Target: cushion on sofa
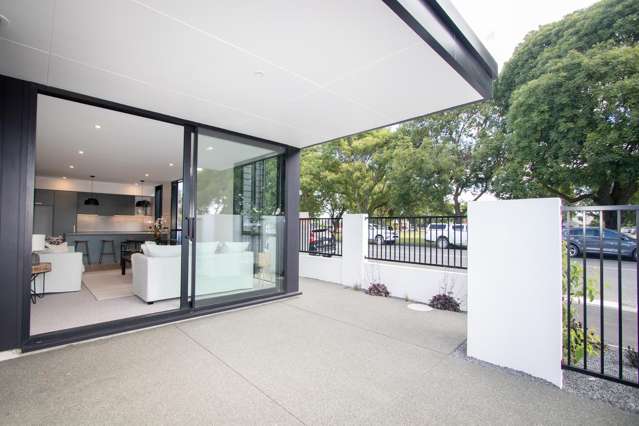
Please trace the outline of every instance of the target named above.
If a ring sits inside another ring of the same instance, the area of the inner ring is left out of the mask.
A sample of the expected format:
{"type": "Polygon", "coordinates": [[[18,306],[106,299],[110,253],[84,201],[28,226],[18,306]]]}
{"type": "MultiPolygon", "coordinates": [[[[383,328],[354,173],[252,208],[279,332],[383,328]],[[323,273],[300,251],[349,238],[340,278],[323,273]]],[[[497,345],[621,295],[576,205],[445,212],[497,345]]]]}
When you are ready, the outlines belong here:
{"type": "Polygon", "coordinates": [[[222,250],[220,250],[224,253],[237,253],[246,251],[249,245],[249,242],[225,242],[222,250]]]}
{"type": "Polygon", "coordinates": [[[147,245],[145,244],[143,250],[144,254],[149,257],[177,257],[181,255],[181,246],[177,245],[169,245],[165,246],[161,245],[147,245]]]}
{"type": "Polygon", "coordinates": [[[198,257],[208,257],[214,255],[217,251],[220,245],[220,241],[197,241],[197,249],[198,257]]]}

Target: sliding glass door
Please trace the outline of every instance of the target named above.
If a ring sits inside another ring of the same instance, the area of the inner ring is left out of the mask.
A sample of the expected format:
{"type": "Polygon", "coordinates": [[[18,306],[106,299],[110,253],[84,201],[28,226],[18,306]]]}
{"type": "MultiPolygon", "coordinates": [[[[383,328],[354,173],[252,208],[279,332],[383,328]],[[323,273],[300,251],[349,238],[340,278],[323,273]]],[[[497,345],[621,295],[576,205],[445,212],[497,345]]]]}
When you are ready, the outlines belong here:
{"type": "Polygon", "coordinates": [[[190,244],[194,250],[191,254],[192,277],[191,288],[195,293],[195,305],[224,303],[254,296],[280,292],[283,287],[284,268],[283,259],[284,225],[283,202],[283,149],[204,129],[198,129],[193,158],[195,167],[193,181],[195,189],[191,198],[194,214],[190,225],[193,229],[190,244]]]}

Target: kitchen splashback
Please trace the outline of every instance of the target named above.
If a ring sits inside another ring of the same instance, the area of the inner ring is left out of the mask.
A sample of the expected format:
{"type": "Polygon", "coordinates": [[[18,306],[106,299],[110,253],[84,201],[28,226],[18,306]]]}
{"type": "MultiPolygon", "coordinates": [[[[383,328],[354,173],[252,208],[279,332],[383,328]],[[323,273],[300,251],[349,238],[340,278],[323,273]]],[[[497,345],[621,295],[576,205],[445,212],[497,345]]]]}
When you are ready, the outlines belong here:
{"type": "Polygon", "coordinates": [[[76,232],[101,232],[105,231],[114,232],[150,232],[149,227],[153,224],[154,220],[152,216],[117,215],[113,216],[103,216],[87,214],[77,214],[77,225],[76,232]]]}

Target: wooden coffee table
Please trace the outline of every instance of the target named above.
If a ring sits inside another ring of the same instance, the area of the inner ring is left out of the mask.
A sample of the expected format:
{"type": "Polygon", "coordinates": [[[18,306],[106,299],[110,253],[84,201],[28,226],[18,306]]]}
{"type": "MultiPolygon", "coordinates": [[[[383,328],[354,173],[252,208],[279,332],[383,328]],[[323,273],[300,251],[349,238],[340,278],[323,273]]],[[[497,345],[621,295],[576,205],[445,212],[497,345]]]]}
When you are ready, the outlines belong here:
{"type": "Polygon", "coordinates": [[[34,305],[38,298],[43,298],[45,293],[46,275],[47,272],[51,272],[52,268],[52,264],[49,262],[43,262],[38,264],[32,265],[31,286],[31,300],[34,305]],[[36,279],[39,275],[43,275],[43,284],[41,293],[37,293],[36,284],[36,279]]]}

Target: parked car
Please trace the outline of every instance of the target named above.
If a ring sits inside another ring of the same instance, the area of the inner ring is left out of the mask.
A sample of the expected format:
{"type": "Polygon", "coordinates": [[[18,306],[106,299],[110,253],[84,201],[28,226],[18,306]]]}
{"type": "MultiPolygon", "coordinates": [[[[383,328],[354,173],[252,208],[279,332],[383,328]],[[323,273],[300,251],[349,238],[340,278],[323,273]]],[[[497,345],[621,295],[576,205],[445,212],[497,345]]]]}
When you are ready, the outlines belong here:
{"type": "Polygon", "coordinates": [[[437,248],[441,248],[445,249],[452,245],[458,247],[467,247],[468,224],[454,223],[429,223],[425,229],[425,241],[435,242],[437,248]]]}
{"type": "Polygon", "coordinates": [[[309,242],[308,253],[314,255],[319,255],[330,256],[336,253],[336,239],[331,228],[325,227],[327,228],[318,228],[314,229],[309,232],[309,242]]]}
{"type": "Polygon", "coordinates": [[[368,238],[370,243],[375,243],[379,245],[386,244],[394,244],[399,238],[398,232],[395,232],[391,226],[387,226],[369,223],[368,228],[368,238]]]}
{"type": "Polygon", "coordinates": [[[603,229],[603,238],[600,238],[600,229],[597,227],[586,227],[584,236],[584,228],[570,228],[570,241],[568,241],[568,231],[565,227],[563,230],[563,239],[568,243],[569,252],[571,257],[576,257],[584,253],[599,253],[601,248],[604,254],[618,254],[620,248],[621,256],[630,257],[637,261],[637,239],[612,229],[603,229]]]}

